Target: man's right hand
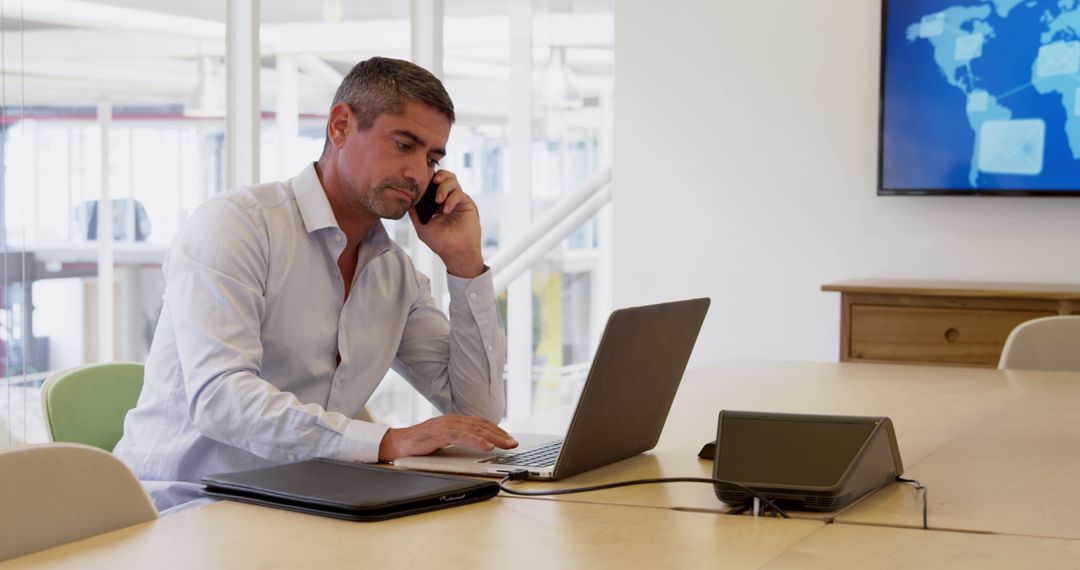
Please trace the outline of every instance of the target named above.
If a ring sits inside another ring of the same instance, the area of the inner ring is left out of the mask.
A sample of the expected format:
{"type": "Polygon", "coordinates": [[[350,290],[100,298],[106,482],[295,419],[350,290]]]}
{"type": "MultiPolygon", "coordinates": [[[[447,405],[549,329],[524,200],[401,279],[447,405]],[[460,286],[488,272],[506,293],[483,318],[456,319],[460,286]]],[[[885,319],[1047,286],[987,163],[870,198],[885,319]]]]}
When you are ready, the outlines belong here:
{"type": "Polygon", "coordinates": [[[387,430],[381,442],[379,450],[379,461],[388,462],[402,457],[429,454],[449,445],[464,445],[491,452],[496,446],[503,449],[511,449],[517,446],[518,442],[496,425],[488,420],[479,417],[452,415],[436,417],[411,427],[387,430]]]}

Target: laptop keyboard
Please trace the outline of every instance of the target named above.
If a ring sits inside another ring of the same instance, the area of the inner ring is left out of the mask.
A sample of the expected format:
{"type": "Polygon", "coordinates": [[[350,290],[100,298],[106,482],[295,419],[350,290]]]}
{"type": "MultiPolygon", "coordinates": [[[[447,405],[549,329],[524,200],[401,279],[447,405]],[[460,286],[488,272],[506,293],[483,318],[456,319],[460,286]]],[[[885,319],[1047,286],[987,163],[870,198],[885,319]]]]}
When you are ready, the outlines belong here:
{"type": "Polygon", "coordinates": [[[481,463],[487,463],[505,465],[512,465],[524,467],[534,467],[541,468],[553,466],[555,463],[562,446],[563,441],[553,441],[553,442],[522,452],[502,455],[483,460],[481,463]]]}

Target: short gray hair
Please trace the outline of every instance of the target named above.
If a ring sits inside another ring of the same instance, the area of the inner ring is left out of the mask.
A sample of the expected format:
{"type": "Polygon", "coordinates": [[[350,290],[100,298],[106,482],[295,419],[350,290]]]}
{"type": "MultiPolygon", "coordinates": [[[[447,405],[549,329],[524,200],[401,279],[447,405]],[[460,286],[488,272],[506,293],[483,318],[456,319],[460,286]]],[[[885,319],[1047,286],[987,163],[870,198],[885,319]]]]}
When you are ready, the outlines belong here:
{"type": "MultiPolygon", "coordinates": [[[[401,114],[407,102],[416,102],[429,105],[444,115],[452,125],[455,120],[454,105],[441,81],[427,70],[409,61],[380,57],[373,57],[355,65],[339,86],[331,104],[331,108],[342,102],[347,103],[357,117],[359,130],[366,130],[373,125],[378,116],[384,113],[401,114]]],[[[329,147],[329,138],[323,152],[324,157],[329,147]]]]}

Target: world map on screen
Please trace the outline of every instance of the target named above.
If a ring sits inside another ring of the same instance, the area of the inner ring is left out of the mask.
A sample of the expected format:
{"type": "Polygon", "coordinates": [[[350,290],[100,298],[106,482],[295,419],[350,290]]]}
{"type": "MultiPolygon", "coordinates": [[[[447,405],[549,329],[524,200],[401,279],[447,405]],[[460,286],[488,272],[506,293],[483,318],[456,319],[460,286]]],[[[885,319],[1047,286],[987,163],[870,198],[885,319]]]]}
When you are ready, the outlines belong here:
{"type": "Polygon", "coordinates": [[[892,0],[886,6],[883,66],[882,187],[915,189],[1080,190],[1080,0],[892,0]]]}

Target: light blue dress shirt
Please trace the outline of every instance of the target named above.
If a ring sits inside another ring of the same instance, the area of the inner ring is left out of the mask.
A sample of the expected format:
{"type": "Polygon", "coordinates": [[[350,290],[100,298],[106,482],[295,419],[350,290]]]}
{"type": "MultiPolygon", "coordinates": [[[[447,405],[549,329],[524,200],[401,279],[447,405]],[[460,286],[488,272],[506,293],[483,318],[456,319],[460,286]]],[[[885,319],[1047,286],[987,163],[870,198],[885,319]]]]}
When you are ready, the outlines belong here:
{"type": "Polygon", "coordinates": [[[114,451],[142,480],[195,482],[205,474],[243,470],[318,457],[358,462],[377,462],[379,445],[387,427],[355,419],[391,367],[443,412],[481,416],[497,422],[503,414],[505,335],[497,308],[490,271],[472,280],[448,276],[449,320],[431,296],[429,282],[378,222],[363,240],[348,300],[336,261],[347,243],[312,164],[294,179],[222,193],[199,208],[176,237],[163,266],[166,282],[165,303],[146,364],[144,386],[137,405],[126,417],[124,435],[114,451]]]}

